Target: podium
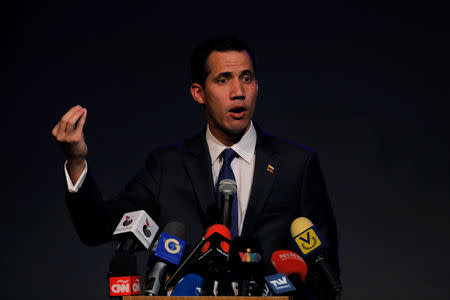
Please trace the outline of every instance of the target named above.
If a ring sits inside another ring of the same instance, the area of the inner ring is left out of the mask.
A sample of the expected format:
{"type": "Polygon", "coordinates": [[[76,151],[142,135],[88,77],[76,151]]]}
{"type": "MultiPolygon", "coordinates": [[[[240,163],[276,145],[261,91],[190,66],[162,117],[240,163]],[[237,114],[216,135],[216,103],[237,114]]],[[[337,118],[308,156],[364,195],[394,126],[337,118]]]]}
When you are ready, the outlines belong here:
{"type": "Polygon", "coordinates": [[[267,297],[245,296],[123,296],[123,300],[226,300],[230,299],[235,300],[293,300],[293,296],[275,296],[267,297]]]}

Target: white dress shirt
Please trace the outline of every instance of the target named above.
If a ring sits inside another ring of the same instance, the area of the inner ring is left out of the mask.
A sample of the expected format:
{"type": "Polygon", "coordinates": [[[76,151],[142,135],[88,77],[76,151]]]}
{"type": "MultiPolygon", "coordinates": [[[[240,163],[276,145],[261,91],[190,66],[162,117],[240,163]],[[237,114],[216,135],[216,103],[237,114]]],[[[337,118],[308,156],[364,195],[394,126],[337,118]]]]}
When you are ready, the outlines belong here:
{"type": "MultiPolygon", "coordinates": [[[[252,185],[255,162],[255,151],[257,135],[252,122],[249,129],[244,135],[239,142],[230,147],[238,154],[231,163],[231,167],[233,171],[237,185],[238,207],[239,221],[238,225],[239,233],[241,233],[250,195],[252,185]]],[[[206,139],[209,151],[211,157],[213,181],[215,187],[217,182],[219,174],[223,161],[221,154],[227,147],[217,140],[212,134],[208,126],[207,125],[206,135],[206,139]]],[[[73,185],[67,170],[67,160],[64,166],[66,180],[69,192],[74,193],[80,189],[86,177],[88,165],[86,161],[86,167],[77,182],[73,185]]]]}
{"type": "MultiPolygon", "coordinates": [[[[231,165],[235,178],[237,186],[238,208],[238,224],[239,234],[241,233],[249,200],[253,179],[255,160],[255,151],[257,135],[254,127],[251,121],[250,128],[244,135],[239,142],[230,147],[239,155],[232,160],[231,165]]],[[[223,161],[221,154],[227,147],[217,140],[212,134],[208,125],[206,133],[206,138],[211,158],[214,186],[216,186],[219,174],[223,161]]]]}

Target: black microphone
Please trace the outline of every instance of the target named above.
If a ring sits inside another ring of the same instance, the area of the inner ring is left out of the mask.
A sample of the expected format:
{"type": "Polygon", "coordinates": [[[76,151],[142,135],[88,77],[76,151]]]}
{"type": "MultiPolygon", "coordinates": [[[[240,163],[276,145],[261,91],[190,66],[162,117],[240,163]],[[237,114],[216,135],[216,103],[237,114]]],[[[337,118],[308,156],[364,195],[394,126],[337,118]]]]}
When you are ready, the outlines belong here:
{"type": "Polygon", "coordinates": [[[145,211],[141,210],[139,211],[125,213],[113,234],[113,239],[118,240],[119,245],[111,260],[108,273],[110,296],[140,295],[140,278],[137,274],[137,265],[135,251],[148,248],[154,239],[159,228],[157,224],[151,219],[145,211]]]}
{"type": "Polygon", "coordinates": [[[299,217],[292,222],[291,227],[291,233],[294,243],[300,252],[300,254],[307,264],[310,269],[318,269],[318,270],[326,280],[334,295],[338,295],[343,288],[341,283],[335,274],[334,270],[331,267],[328,262],[327,249],[327,244],[321,237],[318,231],[310,220],[304,217],[299,217]]]}
{"type": "Polygon", "coordinates": [[[228,269],[228,257],[231,240],[231,235],[229,230],[223,225],[217,224],[212,226],[205,236],[205,241],[192,267],[193,272],[202,276],[205,280],[203,291],[203,294],[207,296],[212,295],[216,296],[228,294],[230,285],[227,277],[228,269]]]}
{"type": "Polygon", "coordinates": [[[165,227],[153,249],[148,261],[148,270],[145,277],[145,290],[144,295],[153,296],[160,295],[165,289],[165,281],[171,267],[178,265],[186,245],[186,244],[183,240],[185,237],[185,226],[178,222],[170,222],[165,227]]]}
{"type": "Polygon", "coordinates": [[[229,257],[232,280],[237,280],[238,284],[238,296],[260,296],[264,287],[264,281],[263,277],[264,271],[263,252],[260,243],[256,238],[241,236],[234,238],[231,244],[229,257]]]}
{"type": "Polygon", "coordinates": [[[166,283],[166,288],[172,287],[176,284],[177,280],[179,280],[183,274],[186,274],[186,270],[195,263],[197,258],[202,252],[202,250],[207,238],[211,236],[214,232],[219,232],[230,240],[231,240],[231,235],[228,229],[220,224],[216,224],[209,227],[206,232],[201,238],[198,244],[194,248],[191,252],[180,265],[166,283]]]}
{"type": "Polygon", "coordinates": [[[219,182],[218,189],[221,198],[222,208],[222,213],[221,224],[225,225],[227,228],[231,228],[231,218],[232,202],[235,194],[237,190],[237,186],[235,181],[231,179],[226,179],[219,182]]]}

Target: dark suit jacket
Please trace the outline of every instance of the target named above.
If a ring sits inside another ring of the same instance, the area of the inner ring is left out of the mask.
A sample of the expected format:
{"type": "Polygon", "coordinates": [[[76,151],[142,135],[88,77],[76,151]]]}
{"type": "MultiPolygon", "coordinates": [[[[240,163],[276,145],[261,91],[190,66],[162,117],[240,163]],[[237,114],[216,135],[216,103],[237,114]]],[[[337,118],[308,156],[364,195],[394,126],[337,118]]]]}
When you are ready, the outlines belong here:
{"type": "MultiPolygon", "coordinates": [[[[210,156],[205,137],[205,130],[198,135],[181,143],[157,149],[150,153],[144,168],[129,182],[117,198],[112,201],[104,202],[98,189],[89,171],[79,193],[66,193],[67,203],[76,229],[82,241],[87,244],[98,244],[109,240],[122,215],[127,212],[144,208],[162,229],[169,221],[178,221],[187,225],[186,238],[188,244],[195,245],[199,240],[202,234],[211,225],[217,223],[219,215],[212,176],[210,156]]],[[[333,265],[338,271],[337,254],[337,239],[335,221],[317,156],[312,150],[267,134],[255,126],[257,130],[256,159],[253,183],[243,227],[242,234],[255,237],[261,242],[266,262],[266,272],[274,274],[274,270],[269,261],[273,252],[281,249],[296,251],[290,237],[290,225],[295,218],[302,216],[309,218],[320,232],[329,245],[333,265]],[[268,164],[274,167],[273,173],[267,170],[268,164]]]]}

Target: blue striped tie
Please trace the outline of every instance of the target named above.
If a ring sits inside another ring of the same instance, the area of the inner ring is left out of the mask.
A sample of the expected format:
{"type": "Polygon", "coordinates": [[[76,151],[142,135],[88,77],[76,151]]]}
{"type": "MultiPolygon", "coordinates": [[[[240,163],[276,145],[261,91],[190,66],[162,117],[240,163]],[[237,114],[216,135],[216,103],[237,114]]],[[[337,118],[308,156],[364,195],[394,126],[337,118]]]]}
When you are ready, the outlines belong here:
{"type": "MultiPolygon", "coordinates": [[[[235,177],[231,167],[231,163],[233,159],[238,155],[234,150],[230,148],[226,148],[222,153],[223,160],[223,164],[220,170],[218,179],[217,186],[222,180],[229,179],[235,180],[235,177]]],[[[233,238],[239,235],[238,224],[238,204],[237,193],[235,193],[232,203],[231,216],[231,229],[230,227],[231,237],[233,238]]],[[[222,206],[220,194],[217,191],[218,202],[218,206],[220,210],[222,206]]]]}

